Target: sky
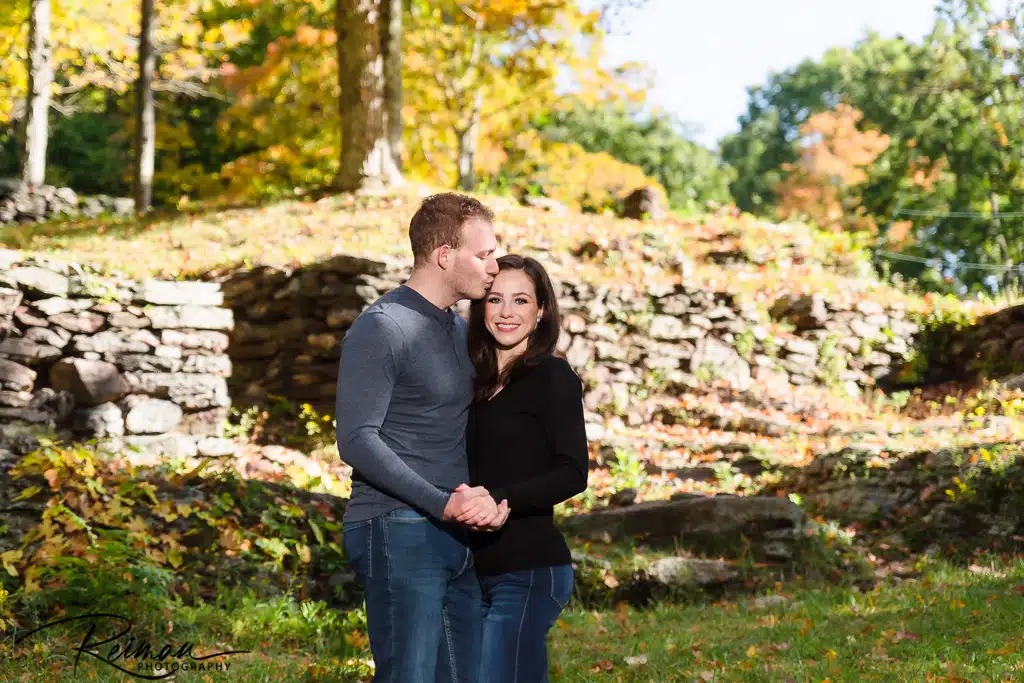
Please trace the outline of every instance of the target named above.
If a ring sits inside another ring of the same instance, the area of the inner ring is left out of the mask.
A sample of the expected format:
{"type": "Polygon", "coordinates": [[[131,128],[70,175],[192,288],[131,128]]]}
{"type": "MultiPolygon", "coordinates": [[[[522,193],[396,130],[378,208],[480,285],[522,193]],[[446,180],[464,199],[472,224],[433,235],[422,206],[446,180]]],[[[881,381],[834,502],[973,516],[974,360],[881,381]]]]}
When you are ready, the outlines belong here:
{"type": "Polygon", "coordinates": [[[642,9],[627,11],[607,44],[609,64],[637,60],[654,68],[654,86],[648,95],[648,102],[677,115],[683,122],[698,125],[697,141],[712,147],[725,135],[738,129],[737,119],[746,109],[748,86],[763,84],[770,72],[783,70],[807,58],[819,58],[829,47],[853,45],[870,28],[889,38],[898,34],[916,41],[926,34],[933,23],[935,0],[649,0],[642,9]]]}

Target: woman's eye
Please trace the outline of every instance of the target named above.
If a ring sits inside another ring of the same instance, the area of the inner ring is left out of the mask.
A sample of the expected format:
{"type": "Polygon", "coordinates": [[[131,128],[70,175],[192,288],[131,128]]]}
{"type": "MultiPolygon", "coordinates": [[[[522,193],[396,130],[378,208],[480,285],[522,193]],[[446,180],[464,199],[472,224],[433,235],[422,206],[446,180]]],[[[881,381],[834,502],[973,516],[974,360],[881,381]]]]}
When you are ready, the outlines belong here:
{"type": "Polygon", "coordinates": [[[500,303],[500,299],[496,297],[492,297],[488,299],[488,303],[495,304],[500,303]]]}
{"type": "Polygon", "coordinates": [[[516,303],[522,305],[524,305],[528,303],[526,299],[520,297],[516,299],[516,303]]]}

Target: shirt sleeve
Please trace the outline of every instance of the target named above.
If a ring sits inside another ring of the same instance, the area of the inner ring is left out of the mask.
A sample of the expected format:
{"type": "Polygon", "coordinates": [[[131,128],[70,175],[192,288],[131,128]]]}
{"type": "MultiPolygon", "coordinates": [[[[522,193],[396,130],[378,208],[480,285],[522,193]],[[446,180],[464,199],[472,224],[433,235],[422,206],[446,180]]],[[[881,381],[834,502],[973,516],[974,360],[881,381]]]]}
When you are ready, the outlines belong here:
{"type": "Polygon", "coordinates": [[[381,438],[380,431],[389,407],[403,355],[404,341],[403,332],[394,320],[384,312],[373,312],[359,317],[349,329],[343,340],[338,378],[336,412],[338,449],[341,458],[374,487],[438,519],[442,518],[449,496],[412,470],[381,438]]]}
{"type": "Polygon", "coordinates": [[[549,511],[551,507],[587,489],[589,459],[580,380],[568,363],[559,358],[551,358],[544,367],[543,392],[539,402],[540,412],[550,456],[550,466],[544,474],[504,487],[495,488],[491,492],[496,503],[506,499],[513,514],[549,511]]]}

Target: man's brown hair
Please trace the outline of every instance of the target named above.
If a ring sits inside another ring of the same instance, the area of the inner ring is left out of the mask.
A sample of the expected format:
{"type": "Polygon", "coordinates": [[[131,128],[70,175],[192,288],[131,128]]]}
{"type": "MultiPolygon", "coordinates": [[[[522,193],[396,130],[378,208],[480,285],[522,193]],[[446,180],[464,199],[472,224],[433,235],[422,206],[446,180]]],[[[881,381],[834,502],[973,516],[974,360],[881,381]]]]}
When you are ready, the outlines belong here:
{"type": "Polygon", "coordinates": [[[477,218],[493,223],[493,212],[476,199],[453,192],[434,194],[426,198],[410,221],[409,235],[415,263],[419,264],[427,261],[434,250],[446,244],[455,249],[461,245],[461,230],[467,221],[477,218]]]}

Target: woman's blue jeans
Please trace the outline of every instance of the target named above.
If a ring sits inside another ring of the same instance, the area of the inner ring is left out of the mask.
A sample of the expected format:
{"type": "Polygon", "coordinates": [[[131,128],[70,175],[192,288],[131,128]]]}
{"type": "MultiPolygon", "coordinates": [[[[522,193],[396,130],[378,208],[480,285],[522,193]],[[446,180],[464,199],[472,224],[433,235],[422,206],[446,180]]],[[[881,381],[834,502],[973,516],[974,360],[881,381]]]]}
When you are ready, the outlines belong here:
{"type": "Polygon", "coordinates": [[[547,683],[548,677],[547,634],[570,599],[573,586],[573,570],[571,565],[556,566],[512,572],[494,576],[480,576],[485,611],[479,683],[547,683]]]}

